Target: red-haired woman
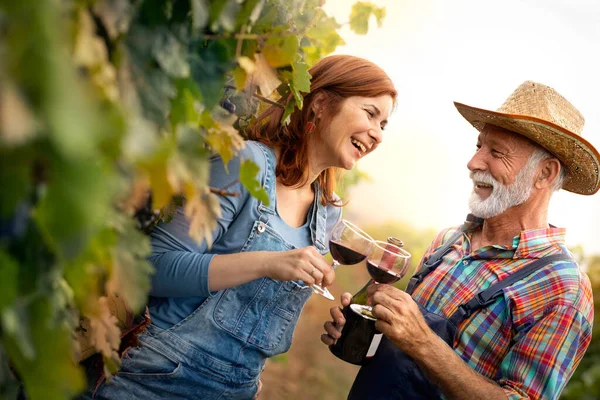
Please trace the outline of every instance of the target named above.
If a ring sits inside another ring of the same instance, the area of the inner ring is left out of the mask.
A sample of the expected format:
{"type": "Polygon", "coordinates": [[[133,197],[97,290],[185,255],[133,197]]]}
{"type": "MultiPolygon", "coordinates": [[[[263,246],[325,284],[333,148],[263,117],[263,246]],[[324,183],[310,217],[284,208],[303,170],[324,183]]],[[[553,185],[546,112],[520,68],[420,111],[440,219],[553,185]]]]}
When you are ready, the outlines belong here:
{"type": "Polygon", "coordinates": [[[287,125],[279,124],[283,108],[273,106],[264,113],[251,131],[245,146],[226,168],[218,156],[211,161],[210,186],[240,193],[239,197],[220,197],[222,213],[211,243],[195,243],[188,235],[189,222],[180,209],[169,223],[160,224],[152,234],[153,251],[150,259],[156,268],[149,305],[152,323],[139,338],[141,346],[128,350],[118,374],[98,389],[95,398],[125,399],[129,398],[156,399],[173,398],[226,399],[251,399],[255,395],[265,360],[289,349],[297,320],[314,284],[331,285],[335,273],[323,257],[328,251],[328,234],[342,213],[334,193],[337,169],[351,170],[358,160],[375,150],[382,140],[382,134],[398,95],[390,78],[375,64],[357,57],[338,55],[325,58],[311,68],[311,92],[305,96],[303,110],[296,109],[287,125]],[[239,164],[249,158],[261,167],[259,178],[269,196],[269,203],[265,204],[250,195],[239,182],[239,164]]]}

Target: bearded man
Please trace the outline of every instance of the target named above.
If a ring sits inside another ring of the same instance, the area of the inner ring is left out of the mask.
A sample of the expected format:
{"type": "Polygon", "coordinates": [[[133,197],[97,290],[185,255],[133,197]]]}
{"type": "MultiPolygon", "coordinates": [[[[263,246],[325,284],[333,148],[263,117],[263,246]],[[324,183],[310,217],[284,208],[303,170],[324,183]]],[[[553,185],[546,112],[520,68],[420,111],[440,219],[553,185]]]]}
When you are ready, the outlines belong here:
{"type": "MultiPolygon", "coordinates": [[[[592,339],[593,303],[590,281],[572,258],[565,244],[566,230],[547,224],[548,207],[553,192],[561,188],[578,194],[592,195],[600,188],[600,155],[594,147],[580,136],[584,118],[565,98],[549,87],[529,81],[519,86],[497,112],[454,103],[458,110],[479,132],[476,152],[467,164],[474,187],[469,203],[471,213],[463,225],[445,230],[434,239],[405,291],[386,285],[372,285],[368,293],[373,297],[375,326],[384,336],[374,357],[359,371],[348,399],[429,399],[442,398],[465,399],[557,399],[579,363],[592,339]]],[[[322,342],[332,345],[339,336],[344,319],[339,307],[330,309],[334,322],[326,322],[322,342]]],[[[350,294],[342,295],[342,305],[349,305],[350,294]]]]}

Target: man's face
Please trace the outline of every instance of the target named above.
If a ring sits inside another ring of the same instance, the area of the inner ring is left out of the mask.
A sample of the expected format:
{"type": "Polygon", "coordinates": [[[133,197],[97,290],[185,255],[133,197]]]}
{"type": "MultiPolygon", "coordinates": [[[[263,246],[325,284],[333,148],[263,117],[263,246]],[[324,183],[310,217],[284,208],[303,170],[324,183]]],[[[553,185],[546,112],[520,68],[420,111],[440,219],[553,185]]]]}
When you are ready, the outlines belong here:
{"type": "Polygon", "coordinates": [[[469,200],[469,205],[472,213],[476,216],[483,218],[490,218],[503,213],[509,208],[524,203],[530,196],[533,189],[533,184],[537,171],[537,166],[527,162],[536,147],[526,139],[518,135],[497,127],[487,125],[482,131],[478,139],[476,153],[467,165],[474,184],[473,192],[469,200]]]}

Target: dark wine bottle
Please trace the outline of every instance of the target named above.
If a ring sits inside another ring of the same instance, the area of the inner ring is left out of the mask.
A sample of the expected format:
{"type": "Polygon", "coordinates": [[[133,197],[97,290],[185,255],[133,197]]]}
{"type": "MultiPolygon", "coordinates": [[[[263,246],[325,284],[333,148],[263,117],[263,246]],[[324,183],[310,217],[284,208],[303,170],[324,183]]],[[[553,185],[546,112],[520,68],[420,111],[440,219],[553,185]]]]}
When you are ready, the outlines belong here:
{"type": "MultiPolygon", "coordinates": [[[[376,330],[374,321],[363,317],[354,312],[349,305],[342,310],[342,312],[346,321],[342,329],[341,337],[337,340],[335,344],[329,346],[330,351],[337,357],[347,362],[357,365],[364,365],[374,356],[381,340],[382,334],[376,330]]],[[[351,304],[357,304],[366,305],[368,300],[367,288],[374,280],[369,280],[366,285],[362,288],[352,297],[351,304]]],[[[386,240],[392,244],[402,247],[403,242],[396,238],[390,237],[386,240]]]]}

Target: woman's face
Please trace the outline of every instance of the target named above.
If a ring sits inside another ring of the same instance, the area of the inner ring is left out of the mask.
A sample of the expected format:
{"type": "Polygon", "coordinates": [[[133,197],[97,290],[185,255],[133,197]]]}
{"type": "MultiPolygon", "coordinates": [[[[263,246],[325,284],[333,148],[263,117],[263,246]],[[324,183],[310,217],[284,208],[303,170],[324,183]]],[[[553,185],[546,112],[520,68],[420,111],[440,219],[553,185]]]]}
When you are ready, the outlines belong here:
{"type": "Polygon", "coordinates": [[[392,108],[393,102],[391,96],[387,95],[376,97],[349,97],[344,100],[338,113],[332,117],[328,124],[322,127],[318,123],[317,142],[315,147],[319,160],[316,161],[324,168],[333,167],[343,168],[347,170],[352,169],[358,160],[375,150],[382,140],[382,135],[392,108]]]}

